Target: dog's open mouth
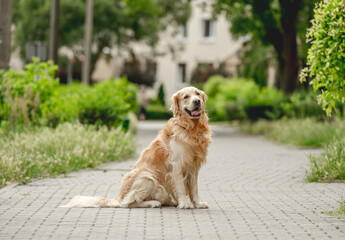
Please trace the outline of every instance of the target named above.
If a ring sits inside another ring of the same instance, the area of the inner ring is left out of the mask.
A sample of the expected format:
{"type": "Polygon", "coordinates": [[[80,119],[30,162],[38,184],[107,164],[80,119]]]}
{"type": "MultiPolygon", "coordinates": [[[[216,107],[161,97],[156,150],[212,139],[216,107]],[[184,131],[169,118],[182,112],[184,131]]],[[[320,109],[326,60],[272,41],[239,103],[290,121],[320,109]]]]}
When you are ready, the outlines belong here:
{"type": "Polygon", "coordinates": [[[186,108],[185,111],[192,117],[197,118],[195,117],[200,117],[201,115],[201,109],[198,107],[195,108],[195,109],[191,111],[186,108]]]}

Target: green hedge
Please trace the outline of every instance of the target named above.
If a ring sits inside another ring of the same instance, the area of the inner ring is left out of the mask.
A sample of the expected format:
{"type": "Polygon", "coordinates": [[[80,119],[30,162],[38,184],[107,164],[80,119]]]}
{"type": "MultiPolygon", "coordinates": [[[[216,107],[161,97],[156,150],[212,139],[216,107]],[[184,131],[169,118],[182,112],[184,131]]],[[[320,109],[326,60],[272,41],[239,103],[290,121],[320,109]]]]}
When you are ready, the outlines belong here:
{"type": "Polygon", "coordinates": [[[105,125],[109,127],[115,127],[125,124],[128,112],[137,112],[138,106],[138,90],[136,85],[130,83],[124,78],[116,80],[114,79],[108,80],[93,86],[87,86],[82,84],[62,85],[54,77],[57,67],[50,62],[40,62],[35,58],[33,63],[26,65],[25,71],[17,72],[11,70],[0,74],[0,119],[4,122],[9,122],[12,128],[19,125],[41,125],[56,126],[60,123],[67,122],[72,122],[77,120],[81,123],[99,125],[105,125]]]}
{"type": "Polygon", "coordinates": [[[151,120],[161,120],[168,119],[172,117],[172,112],[164,106],[159,104],[149,104],[146,108],[146,119],[151,120]]]}
{"type": "Polygon", "coordinates": [[[81,123],[100,125],[106,125],[109,127],[122,125],[127,117],[129,111],[136,112],[138,108],[137,97],[137,87],[123,78],[115,81],[113,80],[109,80],[96,85],[89,90],[82,99],[81,105],[78,117],[81,123]]]}
{"type": "Polygon", "coordinates": [[[280,117],[281,113],[277,113],[280,105],[283,100],[283,93],[280,91],[273,88],[260,88],[253,80],[235,78],[233,79],[228,79],[221,76],[213,76],[208,80],[204,86],[204,90],[209,98],[207,105],[207,109],[210,119],[214,121],[221,120],[249,119],[254,120],[261,118],[267,118],[267,119],[280,117]]]}
{"type": "Polygon", "coordinates": [[[282,110],[285,116],[289,118],[299,118],[314,117],[320,119],[326,118],[326,115],[322,108],[317,102],[317,93],[316,93],[312,91],[299,91],[295,92],[289,96],[287,98],[281,105],[282,110]]]}
{"type": "Polygon", "coordinates": [[[55,88],[59,86],[58,80],[54,77],[57,67],[51,62],[40,62],[34,58],[32,63],[26,65],[24,71],[16,71],[10,70],[1,74],[0,79],[0,112],[2,120],[9,120],[12,125],[17,124],[21,124],[38,123],[42,116],[42,105],[49,101],[55,88]]]}
{"type": "MultiPolygon", "coordinates": [[[[207,110],[212,121],[239,120],[251,120],[266,119],[271,120],[283,118],[298,118],[315,117],[319,119],[324,119],[327,117],[321,106],[317,102],[318,93],[311,91],[297,91],[289,95],[284,95],[283,92],[274,88],[261,87],[252,80],[248,79],[238,78],[229,79],[221,76],[213,76],[208,80],[204,86],[204,90],[209,98],[207,105],[207,110]]],[[[344,109],[344,104],[338,104],[336,108],[337,115],[343,115],[344,109]]]]}

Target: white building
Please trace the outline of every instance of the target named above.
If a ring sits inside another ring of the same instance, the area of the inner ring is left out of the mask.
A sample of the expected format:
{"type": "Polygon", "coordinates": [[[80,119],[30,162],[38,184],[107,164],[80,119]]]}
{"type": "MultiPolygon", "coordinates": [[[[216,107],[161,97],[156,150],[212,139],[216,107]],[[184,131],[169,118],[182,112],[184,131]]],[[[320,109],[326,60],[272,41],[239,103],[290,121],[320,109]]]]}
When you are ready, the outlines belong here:
{"type": "MultiPolygon", "coordinates": [[[[232,39],[230,32],[230,25],[223,15],[214,20],[212,18],[212,10],[210,6],[206,7],[200,7],[202,1],[194,0],[192,3],[192,12],[187,24],[179,28],[177,34],[172,34],[176,29],[171,28],[160,35],[160,41],[156,50],[165,54],[155,58],[156,64],[156,89],[162,82],[165,91],[166,103],[170,104],[170,99],[174,92],[190,84],[190,78],[193,70],[197,67],[199,63],[210,63],[216,65],[220,63],[226,63],[226,69],[231,73],[235,74],[239,63],[237,54],[242,45],[241,41],[232,39]],[[167,49],[173,49],[171,48],[180,50],[173,53],[167,53],[167,49]]],[[[114,76],[119,78],[121,66],[123,63],[123,58],[126,58],[126,53],[121,52],[121,50],[114,48],[111,53],[115,58],[111,61],[107,61],[100,59],[92,76],[93,79],[99,81],[114,76]]],[[[150,55],[150,49],[141,44],[132,44],[133,51],[140,56],[150,55]]],[[[157,91],[148,91],[149,97],[154,97],[157,91]]]]}
{"type": "MultiPolygon", "coordinates": [[[[179,34],[173,40],[178,44],[182,44],[183,50],[179,52],[174,56],[167,54],[161,57],[157,58],[157,81],[164,84],[165,94],[168,99],[173,95],[173,93],[185,86],[189,85],[190,78],[193,70],[200,63],[211,63],[216,65],[222,62],[226,63],[228,71],[235,73],[239,63],[238,61],[237,54],[242,45],[241,41],[232,39],[230,32],[230,26],[228,21],[223,16],[219,16],[216,20],[212,20],[211,8],[202,9],[199,5],[200,1],[192,1],[192,13],[188,23],[180,28],[179,34]]],[[[173,39],[162,39],[160,44],[164,45],[167,42],[173,39]]]]}

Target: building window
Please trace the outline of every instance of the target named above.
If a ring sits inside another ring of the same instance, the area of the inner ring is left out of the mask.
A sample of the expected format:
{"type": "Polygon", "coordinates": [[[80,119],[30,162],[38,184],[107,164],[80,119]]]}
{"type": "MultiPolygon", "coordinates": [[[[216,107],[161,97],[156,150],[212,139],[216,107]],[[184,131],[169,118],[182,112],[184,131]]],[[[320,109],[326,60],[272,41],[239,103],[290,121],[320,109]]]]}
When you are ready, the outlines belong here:
{"type": "Polygon", "coordinates": [[[201,28],[202,34],[202,40],[207,40],[214,39],[214,21],[210,19],[206,19],[202,20],[202,30],[201,28]]]}
{"type": "Polygon", "coordinates": [[[185,24],[183,25],[181,25],[179,29],[179,35],[181,40],[185,40],[186,39],[188,34],[187,29],[187,25],[185,24]]]}
{"type": "Polygon", "coordinates": [[[186,83],[186,64],[184,63],[179,63],[178,66],[178,78],[179,82],[184,83],[186,83]]]}

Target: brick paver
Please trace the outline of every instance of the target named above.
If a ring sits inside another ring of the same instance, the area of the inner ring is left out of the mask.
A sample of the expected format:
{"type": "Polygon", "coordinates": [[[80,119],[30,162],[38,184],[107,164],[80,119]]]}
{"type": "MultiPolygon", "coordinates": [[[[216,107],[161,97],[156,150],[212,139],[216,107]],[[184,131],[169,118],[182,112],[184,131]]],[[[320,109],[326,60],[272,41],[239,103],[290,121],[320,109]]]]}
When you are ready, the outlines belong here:
{"type": "MultiPolygon", "coordinates": [[[[67,203],[72,196],[79,195],[103,196],[111,198],[118,195],[122,176],[128,171],[136,160],[105,164],[97,169],[90,169],[72,173],[65,177],[37,180],[25,185],[13,184],[0,190],[0,239],[208,239],[345,239],[345,224],[344,219],[320,213],[336,209],[345,192],[345,183],[306,183],[305,179],[309,153],[317,153],[318,150],[309,150],[279,145],[265,140],[260,137],[243,135],[230,128],[215,127],[214,141],[211,145],[207,164],[202,169],[199,176],[199,187],[201,200],[208,202],[210,209],[184,210],[166,207],[155,209],[119,209],[105,208],[101,209],[81,208],[66,209],[58,207],[67,203]]],[[[155,136],[162,123],[142,122],[139,126],[138,141],[139,149],[144,148],[155,136]]]]}

